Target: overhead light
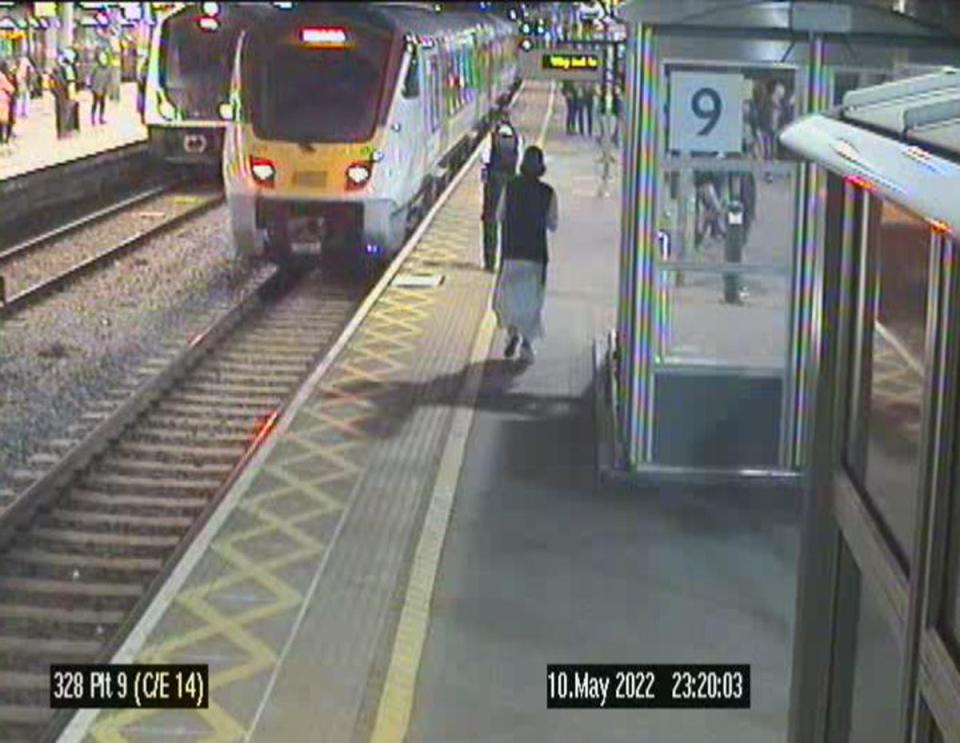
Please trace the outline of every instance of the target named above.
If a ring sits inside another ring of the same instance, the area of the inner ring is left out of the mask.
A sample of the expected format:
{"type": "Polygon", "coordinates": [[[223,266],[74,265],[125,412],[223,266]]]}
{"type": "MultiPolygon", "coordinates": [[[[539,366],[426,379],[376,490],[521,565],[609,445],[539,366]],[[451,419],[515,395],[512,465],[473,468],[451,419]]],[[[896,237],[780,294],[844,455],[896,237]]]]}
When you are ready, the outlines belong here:
{"type": "Polygon", "coordinates": [[[201,6],[202,11],[206,16],[213,17],[219,15],[220,9],[220,4],[217,2],[204,2],[201,6]]]}

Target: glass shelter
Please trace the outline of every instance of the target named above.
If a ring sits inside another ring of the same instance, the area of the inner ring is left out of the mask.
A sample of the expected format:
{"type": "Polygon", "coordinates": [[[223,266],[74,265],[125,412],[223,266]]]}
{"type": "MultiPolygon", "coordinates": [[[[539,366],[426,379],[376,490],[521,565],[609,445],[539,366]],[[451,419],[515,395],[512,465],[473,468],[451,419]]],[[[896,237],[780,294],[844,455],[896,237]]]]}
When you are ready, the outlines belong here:
{"type": "Polygon", "coordinates": [[[778,141],[778,133],[794,119],[833,106],[846,91],[932,69],[956,59],[951,41],[941,32],[884,9],[815,2],[739,2],[680,0],[640,0],[626,5],[628,66],[620,304],[612,358],[619,470],[636,476],[783,478],[797,483],[809,460],[807,427],[812,413],[812,343],[821,329],[815,313],[814,269],[824,246],[824,173],[807,167],[778,141]]]}
{"type": "Polygon", "coordinates": [[[960,58],[957,42],[943,32],[882,8],[816,2],[640,0],[627,5],[627,101],[619,315],[609,355],[619,456],[613,468],[634,478],[725,478],[792,482],[804,503],[787,742],[792,743],[960,743],[960,392],[960,72],[943,71],[960,58]]]}

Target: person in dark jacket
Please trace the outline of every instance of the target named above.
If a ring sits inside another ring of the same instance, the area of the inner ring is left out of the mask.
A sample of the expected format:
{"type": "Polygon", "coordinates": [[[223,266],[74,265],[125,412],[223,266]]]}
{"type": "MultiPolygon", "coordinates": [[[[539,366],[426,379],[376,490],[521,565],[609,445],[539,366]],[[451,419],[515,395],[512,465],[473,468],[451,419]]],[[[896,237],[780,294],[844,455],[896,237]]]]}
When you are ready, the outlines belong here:
{"type": "Polygon", "coordinates": [[[493,127],[484,152],[482,176],[484,185],[482,217],[483,223],[483,241],[484,263],[486,270],[492,272],[496,270],[497,248],[499,240],[498,222],[496,218],[496,210],[502,191],[509,179],[515,176],[522,146],[522,138],[518,130],[510,123],[508,114],[504,112],[499,117],[493,127]]]}
{"type": "Polygon", "coordinates": [[[105,102],[112,80],[112,71],[108,63],[107,53],[101,50],[97,56],[97,62],[90,76],[90,88],[93,98],[91,110],[91,126],[106,124],[105,115],[105,102]]]}
{"type": "Polygon", "coordinates": [[[575,89],[573,83],[569,81],[565,81],[562,85],[562,91],[566,104],[566,132],[569,136],[575,133],[575,124],[577,116],[577,98],[575,89]]]}
{"type": "Polygon", "coordinates": [[[504,356],[512,358],[520,345],[522,358],[529,363],[534,357],[533,341],[543,335],[541,316],[545,293],[546,272],[548,261],[547,230],[556,231],[558,222],[557,196],[553,188],[542,182],[541,178],[546,171],[543,152],[538,146],[526,148],[520,168],[520,173],[507,184],[497,208],[497,217],[504,227],[501,248],[503,258],[494,298],[494,308],[500,326],[509,334],[504,356]]]}
{"type": "Polygon", "coordinates": [[[579,117],[578,122],[579,134],[592,137],[593,133],[593,120],[595,100],[595,92],[594,85],[587,83],[579,87],[579,117]]]}

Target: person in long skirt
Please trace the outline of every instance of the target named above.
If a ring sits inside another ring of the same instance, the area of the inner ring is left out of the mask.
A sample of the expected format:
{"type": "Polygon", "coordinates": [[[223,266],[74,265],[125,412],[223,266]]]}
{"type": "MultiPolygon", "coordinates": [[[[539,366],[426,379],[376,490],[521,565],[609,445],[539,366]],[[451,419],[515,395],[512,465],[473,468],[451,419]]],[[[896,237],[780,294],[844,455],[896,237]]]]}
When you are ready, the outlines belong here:
{"type": "Polygon", "coordinates": [[[508,335],[505,357],[512,358],[520,346],[521,358],[530,363],[534,357],[533,341],[543,336],[542,311],[545,294],[546,273],[548,261],[547,230],[556,231],[558,222],[558,206],[555,190],[540,179],[546,171],[543,152],[539,147],[531,146],[524,151],[519,174],[508,182],[498,203],[497,217],[503,226],[501,248],[502,261],[494,298],[494,307],[499,325],[508,335]]]}

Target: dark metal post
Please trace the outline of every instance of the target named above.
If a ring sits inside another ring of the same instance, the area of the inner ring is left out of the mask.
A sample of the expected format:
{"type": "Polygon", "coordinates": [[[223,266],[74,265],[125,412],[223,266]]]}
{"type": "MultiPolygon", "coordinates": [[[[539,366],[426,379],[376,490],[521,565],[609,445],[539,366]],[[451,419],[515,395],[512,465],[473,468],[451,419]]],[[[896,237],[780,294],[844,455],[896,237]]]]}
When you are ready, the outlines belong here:
{"type": "MultiPolygon", "coordinates": [[[[744,211],[742,203],[738,201],[732,201],[727,208],[727,221],[724,257],[727,264],[741,264],[745,238],[744,211]]],[[[724,287],[724,301],[729,304],[741,304],[741,299],[740,295],[741,291],[740,277],[738,273],[731,272],[725,274],[723,279],[724,287]]]]}

